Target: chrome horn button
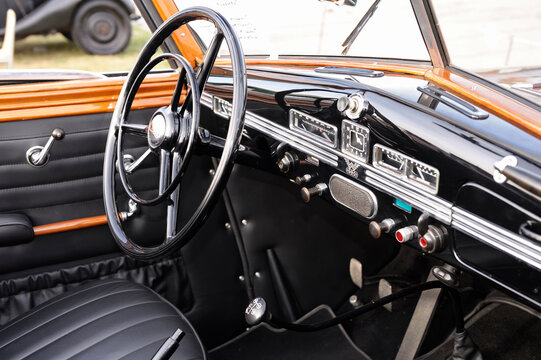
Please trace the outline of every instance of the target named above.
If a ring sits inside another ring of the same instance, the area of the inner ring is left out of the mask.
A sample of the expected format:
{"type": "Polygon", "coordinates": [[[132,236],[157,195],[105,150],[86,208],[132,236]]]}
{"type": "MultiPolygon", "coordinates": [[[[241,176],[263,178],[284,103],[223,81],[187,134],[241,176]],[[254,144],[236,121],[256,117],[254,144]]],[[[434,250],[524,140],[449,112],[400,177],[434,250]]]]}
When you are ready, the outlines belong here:
{"type": "Polygon", "coordinates": [[[177,132],[176,129],[176,122],[173,116],[168,116],[159,110],[152,118],[149,123],[147,130],[147,136],[149,147],[152,149],[164,148],[170,145],[172,140],[175,136],[177,132]]]}

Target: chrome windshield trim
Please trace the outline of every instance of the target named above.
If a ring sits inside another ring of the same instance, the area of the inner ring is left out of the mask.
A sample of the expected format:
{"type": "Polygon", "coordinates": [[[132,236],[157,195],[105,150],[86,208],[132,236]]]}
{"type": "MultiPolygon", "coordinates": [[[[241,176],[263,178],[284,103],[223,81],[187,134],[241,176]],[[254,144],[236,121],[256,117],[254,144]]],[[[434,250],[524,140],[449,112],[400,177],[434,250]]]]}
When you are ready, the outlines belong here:
{"type": "Polygon", "coordinates": [[[435,21],[430,0],[410,0],[416,18],[427,49],[433,66],[439,68],[445,68],[448,63],[447,51],[444,43],[438,31],[435,21]]]}

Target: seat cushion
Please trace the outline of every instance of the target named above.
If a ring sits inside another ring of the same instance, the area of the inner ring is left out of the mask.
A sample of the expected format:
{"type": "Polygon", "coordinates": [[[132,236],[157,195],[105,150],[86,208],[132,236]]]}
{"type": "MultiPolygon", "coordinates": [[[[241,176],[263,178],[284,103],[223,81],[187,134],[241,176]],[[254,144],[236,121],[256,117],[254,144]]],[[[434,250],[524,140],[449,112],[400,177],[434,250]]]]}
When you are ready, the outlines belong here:
{"type": "Polygon", "coordinates": [[[172,305],[148,288],[123,280],[108,280],[92,282],[50,300],[15,319],[0,329],[0,359],[150,359],[168,337],[178,328],[186,333],[172,359],[205,359],[205,351],[195,331],[185,317],[172,305]]]}

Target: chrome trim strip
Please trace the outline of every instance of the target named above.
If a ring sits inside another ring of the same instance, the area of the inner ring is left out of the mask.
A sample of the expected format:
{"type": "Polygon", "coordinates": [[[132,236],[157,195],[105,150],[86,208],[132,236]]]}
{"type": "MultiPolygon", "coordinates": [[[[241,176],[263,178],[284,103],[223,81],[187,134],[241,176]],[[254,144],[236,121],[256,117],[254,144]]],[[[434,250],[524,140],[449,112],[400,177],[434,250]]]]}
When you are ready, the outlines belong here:
{"type": "Polygon", "coordinates": [[[371,219],[376,216],[379,208],[379,204],[376,196],[370,189],[355,182],[350,179],[338,174],[333,174],[329,180],[329,191],[332,197],[336,202],[367,219],[371,219]],[[343,181],[362,191],[367,192],[369,196],[372,200],[374,205],[373,210],[371,215],[367,217],[362,215],[357,211],[341,201],[337,199],[333,193],[333,189],[331,185],[332,182],[335,178],[343,181]]]}
{"type": "Polygon", "coordinates": [[[523,261],[541,271],[541,246],[529,241],[510,231],[497,226],[474,214],[460,208],[453,207],[453,217],[452,226],[461,231],[488,245],[496,248],[523,261]]]}
{"type": "Polygon", "coordinates": [[[366,173],[366,182],[382,191],[407,203],[413,207],[421,211],[426,211],[434,218],[445,224],[450,225],[452,220],[452,216],[451,203],[436,197],[417,190],[411,190],[404,187],[404,183],[398,183],[389,179],[388,179],[373,171],[367,170],[366,173]]]}
{"type": "MultiPolygon", "coordinates": [[[[434,218],[484,243],[525,262],[537,269],[541,270],[541,244],[536,244],[508,230],[502,228],[476,215],[458,207],[453,206],[452,203],[434,195],[429,194],[410,184],[400,181],[395,177],[374,167],[370,164],[360,162],[355,158],[338,150],[312,143],[307,139],[301,139],[298,134],[271,121],[260,116],[247,111],[245,119],[246,126],[259,131],[277,140],[286,142],[294,148],[318,159],[322,162],[337,168],[339,159],[348,160],[358,165],[366,171],[364,180],[375,188],[394,197],[401,199],[421,211],[426,211],[434,218]]],[[[201,97],[201,102],[213,110],[213,96],[204,92],[201,97]]]]}
{"type": "MultiPolygon", "coordinates": [[[[298,150],[306,153],[318,159],[322,162],[335,167],[338,167],[338,156],[327,154],[329,153],[320,147],[322,146],[313,144],[307,139],[303,139],[299,137],[299,134],[291,130],[277,125],[271,121],[253,113],[246,111],[245,120],[245,125],[255,130],[257,130],[279,141],[287,142],[292,147],[298,150]]],[[[213,106],[215,97],[206,93],[201,96],[201,103],[214,110],[213,106]]],[[[223,117],[227,116],[219,111],[217,114],[223,117]]]]}

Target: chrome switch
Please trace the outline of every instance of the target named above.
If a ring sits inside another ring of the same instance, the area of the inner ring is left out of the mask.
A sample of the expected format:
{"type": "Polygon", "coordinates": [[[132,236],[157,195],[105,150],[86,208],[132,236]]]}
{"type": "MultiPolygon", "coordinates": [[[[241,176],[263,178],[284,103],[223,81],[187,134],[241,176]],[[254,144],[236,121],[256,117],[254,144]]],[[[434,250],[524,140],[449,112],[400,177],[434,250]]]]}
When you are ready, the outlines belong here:
{"type": "Polygon", "coordinates": [[[307,203],[310,202],[313,196],[320,196],[328,189],[327,185],[323,183],[320,183],[310,188],[305,187],[301,188],[301,197],[303,201],[307,203]]]}
{"type": "Polygon", "coordinates": [[[401,223],[403,219],[392,218],[388,218],[379,222],[373,221],[369,223],[369,231],[372,237],[376,239],[379,239],[383,233],[389,233],[401,223]]]}

